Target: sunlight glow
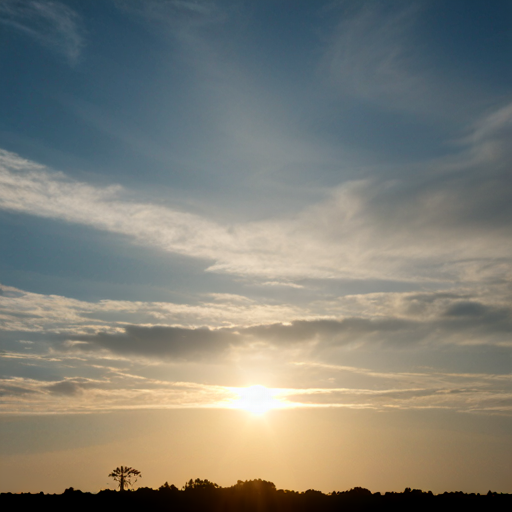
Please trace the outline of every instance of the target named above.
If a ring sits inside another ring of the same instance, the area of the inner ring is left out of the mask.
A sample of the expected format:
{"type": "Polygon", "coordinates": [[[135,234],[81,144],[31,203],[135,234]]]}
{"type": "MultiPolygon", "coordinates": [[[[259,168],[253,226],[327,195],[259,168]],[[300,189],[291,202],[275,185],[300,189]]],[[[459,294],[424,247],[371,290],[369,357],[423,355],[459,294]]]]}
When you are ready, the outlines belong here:
{"type": "Polygon", "coordinates": [[[237,391],[240,397],[234,404],[234,408],[245,410],[257,415],[261,415],[271,409],[280,407],[280,403],[269,389],[260,385],[256,385],[246,388],[241,388],[237,391]]]}

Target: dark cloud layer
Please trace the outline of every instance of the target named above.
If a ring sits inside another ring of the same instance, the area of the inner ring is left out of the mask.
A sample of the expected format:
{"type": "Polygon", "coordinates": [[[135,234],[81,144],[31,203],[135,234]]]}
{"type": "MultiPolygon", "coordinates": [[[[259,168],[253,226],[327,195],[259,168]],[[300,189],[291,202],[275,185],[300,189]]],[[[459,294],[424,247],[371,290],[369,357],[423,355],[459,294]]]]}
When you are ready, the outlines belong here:
{"type": "Polygon", "coordinates": [[[4,396],[20,396],[37,393],[37,391],[20,386],[14,385],[4,384],[0,384],[0,397],[4,396]]]}
{"type": "Polygon", "coordinates": [[[80,383],[69,380],[65,380],[52,384],[45,388],[53,394],[67,396],[74,396],[81,393],[83,391],[83,387],[80,383]]]}
{"type": "Polygon", "coordinates": [[[227,350],[233,342],[237,342],[237,335],[224,330],[198,329],[191,329],[176,327],[144,327],[131,325],[126,327],[124,333],[113,334],[101,332],[94,335],[73,337],[73,341],[85,342],[85,344],[74,345],[82,350],[105,349],[117,354],[146,356],[151,357],[170,357],[180,359],[200,359],[204,357],[219,355],[227,350]]]}
{"type": "MultiPolygon", "coordinates": [[[[150,327],[128,325],[122,333],[99,332],[94,335],[67,337],[67,341],[80,343],[68,343],[66,347],[86,351],[105,350],[121,355],[194,361],[225,356],[233,347],[248,347],[256,343],[263,351],[265,346],[286,348],[299,345],[314,347],[318,350],[326,350],[351,344],[356,345],[411,347],[419,343],[459,343],[470,340],[474,343],[509,343],[512,332],[512,312],[510,308],[487,305],[475,300],[449,300],[447,304],[438,308],[434,317],[415,319],[391,316],[376,318],[353,317],[337,320],[324,319],[314,320],[299,320],[286,324],[278,323],[238,329],[228,328],[215,330],[207,328],[198,329],[160,326],[150,327]]],[[[430,306],[435,302],[429,294],[410,296],[417,310],[422,308],[417,304],[423,300],[430,306]]],[[[62,343],[63,338],[59,336],[59,346],[64,349],[67,343],[62,343]]],[[[446,299],[450,294],[441,294],[441,299],[446,299]]],[[[413,309],[406,304],[404,310],[413,309]]]]}
{"type": "Polygon", "coordinates": [[[374,320],[362,318],[349,318],[341,320],[332,320],[296,321],[289,324],[276,324],[245,329],[244,334],[278,345],[285,343],[295,343],[317,341],[329,345],[341,345],[360,340],[363,336],[379,334],[383,336],[389,334],[411,329],[415,323],[410,321],[393,318],[374,320]]]}

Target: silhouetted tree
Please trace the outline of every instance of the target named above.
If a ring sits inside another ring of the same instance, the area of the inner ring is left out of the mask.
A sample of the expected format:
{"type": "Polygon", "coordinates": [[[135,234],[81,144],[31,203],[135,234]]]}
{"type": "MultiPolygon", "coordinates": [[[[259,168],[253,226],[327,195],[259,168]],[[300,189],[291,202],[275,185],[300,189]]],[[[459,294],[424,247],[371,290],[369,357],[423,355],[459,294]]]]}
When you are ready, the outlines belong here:
{"type": "MultiPolygon", "coordinates": [[[[365,488],[361,487],[355,487],[348,491],[346,491],[352,495],[361,497],[364,496],[371,496],[372,492],[369,490],[365,488]]],[[[407,492],[407,491],[408,490],[404,491],[407,492]]]]}
{"type": "Polygon", "coordinates": [[[166,481],[163,485],[160,486],[158,490],[160,491],[167,492],[173,492],[178,491],[178,489],[174,484],[168,485],[170,484],[166,481]]]}
{"type": "Polygon", "coordinates": [[[132,480],[135,479],[133,483],[137,482],[137,477],[142,476],[140,471],[130,467],[124,466],[120,466],[113,470],[108,476],[112,478],[119,483],[119,490],[124,491],[126,486],[132,486],[132,480]]]}
{"type": "Polygon", "coordinates": [[[254,479],[256,480],[244,481],[238,480],[236,485],[232,487],[236,491],[241,491],[260,494],[265,493],[271,493],[276,491],[276,487],[274,483],[267,481],[259,479],[254,479]]]}
{"type": "Polygon", "coordinates": [[[191,479],[185,484],[183,488],[185,491],[198,490],[204,491],[205,490],[213,490],[219,488],[218,484],[212,482],[206,479],[204,480],[198,478],[194,480],[191,479]]]}

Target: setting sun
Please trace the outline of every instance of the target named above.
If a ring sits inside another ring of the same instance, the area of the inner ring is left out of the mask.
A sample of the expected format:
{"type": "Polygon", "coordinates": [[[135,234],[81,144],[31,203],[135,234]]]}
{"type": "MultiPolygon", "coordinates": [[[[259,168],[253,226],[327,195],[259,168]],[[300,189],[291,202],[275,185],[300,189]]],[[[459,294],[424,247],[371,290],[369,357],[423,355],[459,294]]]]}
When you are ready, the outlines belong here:
{"type": "Polygon", "coordinates": [[[274,397],[272,391],[261,385],[255,385],[247,388],[242,388],[238,391],[240,398],[233,405],[238,409],[242,409],[250,412],[254,414],[260,415],[271,409],[276,408],[279,404],[278,400],[274,397]]]}

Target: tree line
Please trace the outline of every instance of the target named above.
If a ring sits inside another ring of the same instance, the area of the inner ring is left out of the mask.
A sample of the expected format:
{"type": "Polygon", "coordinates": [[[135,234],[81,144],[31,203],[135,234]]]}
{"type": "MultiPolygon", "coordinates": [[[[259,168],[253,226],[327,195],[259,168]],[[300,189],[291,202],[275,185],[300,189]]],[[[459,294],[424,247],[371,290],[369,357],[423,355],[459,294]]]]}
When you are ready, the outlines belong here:
{"type": "Polygon", "coordinates": [[[129,467],[121,466],[108,475],[117,483],[119,490],[104,489],[95,494],[69,488],[61,494],[18,494],[4,493],[0,495],[0,503],[6,511],[22,506],[50,507],[55,511],[110,511],[117,508],[126,512],[147,510],[157,512],[327,512],[364,512],[381,508],[397,511],[424,510],[451,511],[456,507],[483,507],[487,510],[503,510],[512,504],[512,495],[493,492],[481,495],[472,493],[448,492],[436,495],[429,491],[407,488],[402,492],[373,493],[364,487],[357,487],[344,491],[334,491],[328,494],[312,489],[303,492],[277,489],[274,483],[260,479],[244,481],[239,480],[232,487],[222,487],[206,479],[191,479],[180,488],[166,482],[157,489],[142,486],[133,491],[127,488],[142,476],[139,471],[129,467]]]}

